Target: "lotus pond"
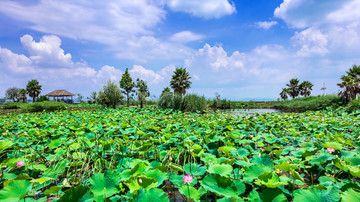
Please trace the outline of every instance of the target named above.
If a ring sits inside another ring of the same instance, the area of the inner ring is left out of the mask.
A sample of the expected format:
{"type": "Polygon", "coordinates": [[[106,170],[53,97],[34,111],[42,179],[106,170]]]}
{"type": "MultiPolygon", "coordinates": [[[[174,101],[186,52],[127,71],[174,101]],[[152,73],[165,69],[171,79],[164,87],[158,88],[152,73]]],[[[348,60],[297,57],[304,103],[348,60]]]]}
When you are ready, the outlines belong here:
{"type": "Polygon", "coordinates": [[[347,201],[351,202],[360,200],[360,152],[359,146],[360,117],[355,114],[347,114],[341,110],[287,114],[275,113],[255,114],[241,117],[215,112],[204,114],[173,112],[169,110],[128,108],[126,109],[99,109],[92,111],[64,111],[36,113],[14,114],[0,116],[0,155],[1,170],[0,201],[148,201],[156,199],[160,201],[334,201],[347,201]]]}

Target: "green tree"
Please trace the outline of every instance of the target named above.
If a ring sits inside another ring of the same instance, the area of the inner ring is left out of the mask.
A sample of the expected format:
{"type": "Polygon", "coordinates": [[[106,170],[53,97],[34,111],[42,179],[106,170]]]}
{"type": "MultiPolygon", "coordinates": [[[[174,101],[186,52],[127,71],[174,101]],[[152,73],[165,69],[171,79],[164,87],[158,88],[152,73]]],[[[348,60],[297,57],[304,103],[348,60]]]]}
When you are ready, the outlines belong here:
{"type": "Polygon", "coordinates": [[[147,99],[145,98],[150,96],[150,93],[146,82],[141,79],[137,79],[137,83],[136,85],[137,89],[136,94],[137,92],[138,99],[140,102],[140,107],[143,108],[143,105],[146,100],[147,99]]]}
{"type": "Polygon", "coordinates": [[[21,89],[19,92],[20,98],[23,102],[24,104],[26,101],[27,97],[26,93],[27,94],[26,90],[25,89],[21,89]]]}
{"type": "Polygon", "coordinates": [[[14,101],[12,102],[17,102],[19,98],[19,93],[21,89],[16,87],[10,87],[12,88],[8,88],[6,91],[5,96],[6,99],[10,99],[14,101]]]}
{"type": "Polygon", "coordinates": [[[99,91],[97,97],[96,101],[97,103],[105,106],[108,107],[116,108],[116,105],[120,104],[122,102],[123,96],[121,92],[119,87],[113,82],[109,80],[103,87],[103,89],[99,91]]]}
{"type": "Polygon", "coordinates": [[[97,96],[97,92],[91,92],[89,97],[86,98],[88,99],[90,103],[95,103],[97,96]]]}
{"type": "Polygon", "coordinates": [[[126,68],[125,72],[122,76],[121,80],[120,81],[120,88],[124,90],[121,91],[127,96],[127,105],[129,108],[129,100],[131,96],[131,93],[134,92],[135,83],[133,82],[131,77],[129,73],[128,72],[128,68],[126,68]]]}
{"type": "Polygon", "coordinates": [[[164,95],[165,94],[171,93],[171,89],[169,87],[165,87],[162,91],[162,92],[160,97],[164,95]]]}
{"type": "Polygon", "coordinates": [[[26,87],[26,90],[29,95],[29,96],[33,98],[33,102],[35,102],[36,98],[40,95],[42,88],[42,87],[37,80],[33,80],[29,81],[26,87]]]}
{"type": "Polygon", "coordinates": [[[281,98],[284,100],[288,99],[288,89],[287,88],[283,88],[281,93],[280,94],[281,98]]]}
{"type": "Polygon", "coordinates": [[[85,96],[83,96],[79,93],[75,94],[77,95],[79,102],[83,102],[82,101],[84,97],[85,96]]]}
{"type": "Polygon", "coordinates": [[[192,83],[190,80],[191,78],[189,74],[186,69],[187,68],[176,68],[176,70],[175,70],[171,80],[170,82],[170,86],[174,91],[174,93],[180,94],[182,95],[186,93],[186,89],[189,89],[192,83]]]}
{"type": "Polygon", "coordinates": [[[347,75],[342,75],[341,77],[341,81],[343,82],[336,84],[342,89],[338,95],[344,98],[345,98],[346,102],[350,102],[352,100],[356,99],[358,93],[359,95],[360,91],[360,66],[354,65],[352,65],[354,66],[347,71],[346,70],[347,75]]]}
{"type": "Polygon", "coordinates": [[[308,96],[310,96],[312,90],[313,84],[311,82],[307,81],[303,81],[299,86],[300,92],[301,95],[305,97],[308,96]]]}
{"type": "Polygon", "coordinates": [[[287,88],[288,86],[288,94],[291,96],[289,97],[296,98],[300,93],[299,80],[296,78],[294,78],[289,81],[289,84],[286,84],[287,88]]]}

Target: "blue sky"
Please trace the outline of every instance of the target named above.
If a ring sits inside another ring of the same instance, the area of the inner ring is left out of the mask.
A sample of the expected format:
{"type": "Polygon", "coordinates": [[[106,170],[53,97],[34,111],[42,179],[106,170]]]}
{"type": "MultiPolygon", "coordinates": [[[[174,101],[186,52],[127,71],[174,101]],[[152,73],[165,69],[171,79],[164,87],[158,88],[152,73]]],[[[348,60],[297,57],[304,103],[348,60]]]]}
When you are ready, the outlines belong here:
{"type": "Polygon", "coordinates": [[[15,0],[1,0],[0,5],[0,97],[3,97],[7,88],[14,87],[24,88],[29,80],[38,79],[43,87],[43,94],[58,89],[64,89],[87,96],[94,91],[98,91],[108,79],[118,82],[127,67],[133,79],[140,78],[147,80],[152,96],[158,96],[164,87],[169,86],[170,77],[176,67],[186,67],[190,73],[192,85],[188,92],[200,94],[212,99],[217,92],[224,98],[235,100],[252,99],[277,99],[281,90],[292,77],[310,81],[314,84],[313,95],[323,94],[320,89],[325,84],[327,94],[337,93],[341,75],[354,64],[360,64],[360,0],[329,0],[325,1],[305,0],[196,0],[189,1],[179,0],[109,0],[105,1],[87,0],[33,0],[29,1],[15,0]]]}

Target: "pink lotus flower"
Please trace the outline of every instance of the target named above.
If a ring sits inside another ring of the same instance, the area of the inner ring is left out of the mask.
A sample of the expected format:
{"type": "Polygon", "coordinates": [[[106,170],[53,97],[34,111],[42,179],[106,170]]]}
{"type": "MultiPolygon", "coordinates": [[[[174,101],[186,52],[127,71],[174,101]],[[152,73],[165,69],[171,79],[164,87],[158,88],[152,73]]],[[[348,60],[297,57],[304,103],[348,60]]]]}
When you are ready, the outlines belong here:
{"type": "Polygon", "coordinates": [[[139,180],[138,180],[140,184],[142,183],[142,179],[140,177],[139,180]]]}
{"type": "Polygon", "coordinates": [[[139,123],[139,125],[142,125],[142,123],[139,123]]]}
{"type": "Polygon", "coordinates": [[[186,184],[191,185],[189,184],[193,182],[193,177],[190,175],[184,175],[183,180],[184,181],[183,185],[186,184]]]}
{"type": "Polygon", "coordinates": [[[335,148],[333,147],[328,147],[327,150],[327,152],[331,154],[331,153],[335,152],[335,148]]]}
{"type": "Polygon", "coordinates": [[[106,124],[104,124],[103,127],[106,127],[106,124]]]}
{"type": "Polygon", "coordinates": [[[24,162],[22,161],[18,161],[16,165],[18,167],[20,167],[24,165],[24,162]]]}

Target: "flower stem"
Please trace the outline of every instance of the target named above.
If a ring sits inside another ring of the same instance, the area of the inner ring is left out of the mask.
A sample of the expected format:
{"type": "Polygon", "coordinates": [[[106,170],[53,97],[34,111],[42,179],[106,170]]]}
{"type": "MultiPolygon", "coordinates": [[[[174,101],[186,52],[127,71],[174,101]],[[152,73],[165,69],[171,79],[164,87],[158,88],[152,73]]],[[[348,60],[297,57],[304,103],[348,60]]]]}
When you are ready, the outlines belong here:
{"type": "Polygon", "coordinates": [[[190,202],[190,197],[189,184],[187,184],[188,190],[189,200],[190,202]]]}

